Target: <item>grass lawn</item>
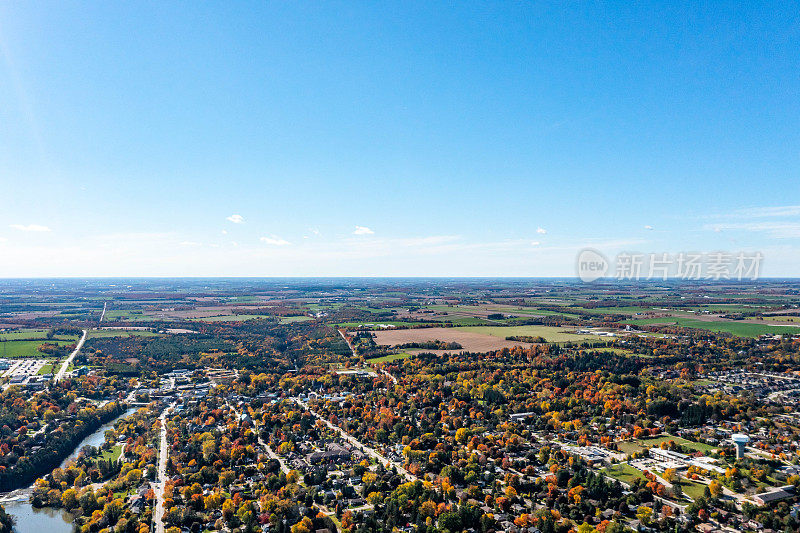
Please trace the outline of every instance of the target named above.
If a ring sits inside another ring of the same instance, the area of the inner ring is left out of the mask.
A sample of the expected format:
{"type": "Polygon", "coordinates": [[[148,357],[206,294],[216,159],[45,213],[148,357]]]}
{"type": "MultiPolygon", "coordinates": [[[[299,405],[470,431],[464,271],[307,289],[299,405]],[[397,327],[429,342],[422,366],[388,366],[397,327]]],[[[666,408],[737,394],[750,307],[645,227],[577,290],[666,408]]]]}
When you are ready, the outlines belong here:
{"type": "Polygon", "coordinates": [[[702,452],[706,454],[717,450],[717,447],[702,443],[687,440],[680,437],[669,435],[664,435],[656,437],[631,441],[621,441],[617,442],[618,449],[624,453],[628,454],[636,452],[659,445],[663,442],[673,441],[677,444],[693,450],[702,452]]]}
{"type": "Polygon", "coordinates": [[[705,489],[706,485],[693,481],[683,478],[681,478],[678,484],[679,484],[684,494],[685,494],[694,500],[704,496],[705,489]]]}
{"type": "Polygon", "coordinates": [[[617,446],[618,450],[627,455],[644,450],[643,446],[636,441],[618,441],[617,446]]]}
{"type": "Polygon", "coordinates": [[[630,484],[636,479],[645,479],[645,478],[642,472],[626,463],[619,463],[621,464],[611,465],[601,470],[605,475],[625,483],[630,484]]]}
{"type": "Polygon", "coordinates": [[[113,461],[117,461],[122,453],[123,445],[116,445],[108,450],[104,450],[102,454],[98,457],[102,460],[106,461],[110,459],[113,461]]]}
{"type": "Polygon", "coordinates": [[[681,445],[687,448],[707,454],[714,452],[719,448],[717,447],[703,443],[695,442],[677,437],[673,439],[677,444],[681,445]]]}
{"type": "Polygon", "coordinates": [[[43,375],[52,373],[53,369],[53,364],[51,363],[46,363],[46,364],[42,366],[40,370],[38,371],[38,375],[43,375]]]}
{"type": "MultiPolygon", "coordinates": [[[[7,358],[23,358],[27,357],[34,358],[46,358],[48,356],[37,349],[45,340],[33,340],[31,341],[16,341],[0,342],[0,357],[7,358]]],[[[45,341],[51,343],[56,343],[60,346],[70,345],[76,342],[72,340],[68,341],[45,341]]]]}
{"type": "Polygon", "coordinates": [[[572,329],[547,326],[533,325],[527,325],[523,326],[474,326],[458,328],[462,330],[504,338],[511,336],[540,336],[544,338],[549,342],[580,342],[588,340],[600,341],[607,340],[607,338],[593,335],[587,335],[571,333],[572,329]]]}
{"type": "Polygon", "coordinates": [[[755,338],[764,334],[800,334],[800,328],[791,326],[772,326],[744,321],[714,322],[707,322],[691,318],[677,317],[664,317],[662,318],[628,320],[626,323],[642,325],[649,324],[667,324],[696,329],[703,329],[716,332],[723,332],[732,334],[738,336],[755,338]]]}
{"type": "Polygon", "coordinates": [[[403,359],[410,357],[419,352],[404,351],[396,354],[392,354],[372,359],[365,360],[365,362],[370,363],[385,363],[403,359]]]}

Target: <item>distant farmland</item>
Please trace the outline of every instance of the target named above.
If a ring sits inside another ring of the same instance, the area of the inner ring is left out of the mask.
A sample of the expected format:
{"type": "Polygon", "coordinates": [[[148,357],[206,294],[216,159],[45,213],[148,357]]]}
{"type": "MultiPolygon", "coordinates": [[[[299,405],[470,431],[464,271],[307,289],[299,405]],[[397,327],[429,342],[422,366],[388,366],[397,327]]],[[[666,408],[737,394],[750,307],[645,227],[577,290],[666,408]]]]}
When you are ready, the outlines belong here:
{"type": "Polygon", "coordinates": [[[751,321],[721,321],[699,320],[690,318],[676,317],[663,317],[659,318],[632,320],[624,321],[627,323],[642,325],[675,325],[688,328],[701,329],[717,332],[724,332],[743,337],[757,337],[765,334],[769,335],[786,334],[795,335],[800,333],[800,327],[788,326],[772,326],[768,324],[760,323],[755,323],[751,321]]]}
{"type": "Polygon", "coordinates": [[[457,353],[462,351],[479,352],[485,352],[518,346],[531,347],[531,343],[505,340],[507,336],[542,336],[549,342],[562,342],[571,341],[578,342],[586,340],[599,340],[603,338],[590,335],[581,335],[569,333],[570,329],[564,328],[541,326],[500,326],[496,327],[488,326],[468,326],[453,328],[431,328],[384,330],[374,332],[376,343],[385,346],[395,346],[415,342],[422,342],[439,340],[445,342],[456,342],[462,345],[462,349],[452,350],[422,350],[437,353],[457,353]]]}

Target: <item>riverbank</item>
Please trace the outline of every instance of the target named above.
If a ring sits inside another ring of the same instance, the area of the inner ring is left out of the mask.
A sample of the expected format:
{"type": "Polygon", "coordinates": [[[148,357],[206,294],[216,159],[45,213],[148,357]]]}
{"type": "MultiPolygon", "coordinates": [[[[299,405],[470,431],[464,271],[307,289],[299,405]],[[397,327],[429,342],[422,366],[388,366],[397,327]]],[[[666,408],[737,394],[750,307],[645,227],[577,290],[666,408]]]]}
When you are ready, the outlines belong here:
{"type": "MultiPolygon", "coordinates": [[[[32,490],[32,484],[28,486],[0,494],[0,503],[15,520],[15,533],[72,533],[74,519],[72,515],[60,509],[46,507],[38,508],[34,507],[30,501],[32,490]]],[[[135,412],[137,408],[128,408],[109,421],[104,423],[96,430],[81,440],[71,453],[61,461],[59,468],[65,467],[67,463],[76,458],[82,449],[87,446],[99,447],[105,441],[105,432],[113,427],[117,421],[135,412]]]]}
{"type": "Polygon", "coordinates": [[[90,436],[96,433],[106,424],[111,423],[120,417],[125,411],[124,404],[114,402],[98,409],[99,413],[96,417],[85,422],[79,430],[74,427],[63,430],[61,439],[56,439],[28,458],[21,459],[12,469],[0,473],[0,491],[9,492],[31,485],[36,479],[45,475],[57,467],[72,454],[83,446],[83,442],[90,436]]]}

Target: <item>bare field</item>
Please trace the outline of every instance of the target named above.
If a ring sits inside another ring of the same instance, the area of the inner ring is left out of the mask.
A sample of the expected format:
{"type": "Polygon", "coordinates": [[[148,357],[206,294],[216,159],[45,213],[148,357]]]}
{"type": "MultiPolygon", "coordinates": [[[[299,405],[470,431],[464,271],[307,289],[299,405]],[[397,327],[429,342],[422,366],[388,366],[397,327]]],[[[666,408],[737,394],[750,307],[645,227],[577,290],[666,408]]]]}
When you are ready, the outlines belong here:
{"type": "Polygon", "coordinates": [[[427,352],[440,353],[457,353],[462,351],[483,352],[497,350],[507,347],[522,346],[529,347],[533,344],[528,343],[508,341],[503,338],[485,334],[467,331],[460,328],[421,328],[417,329],[405,329],[374,331],[376,344],[392,346],[415,342],[422,342],[438,340],[445,342],[457,342],[463,346],[459,350],[422,350],[427,352]]]}
{"type": "Polygon", "coordinates": [[[429,350],[435,353],[457,353],[461,351],[484,352],[517,346],[530,347],[532,343],[505,340],[507,336],[540,336],[549,342],[579,342],[587,340],[597,340],[601,338],[595,335],[577,334],[568,328],[532,325],[525,326],[469,326],[453,328],[431,328],[403,329],[374,331],[376,344],[392,346],[415,342],[422,342],[438,340],[445,342],[458,342],[464,348],[457,350],[429,350]]]}

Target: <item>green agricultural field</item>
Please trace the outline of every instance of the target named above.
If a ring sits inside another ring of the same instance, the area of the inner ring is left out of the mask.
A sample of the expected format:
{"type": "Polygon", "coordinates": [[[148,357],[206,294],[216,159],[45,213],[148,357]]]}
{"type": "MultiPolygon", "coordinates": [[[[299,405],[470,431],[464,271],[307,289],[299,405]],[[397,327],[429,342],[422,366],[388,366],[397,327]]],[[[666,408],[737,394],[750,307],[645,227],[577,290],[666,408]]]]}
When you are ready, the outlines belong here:
{"type": "Polygon", "coordinates": [[[113,329],[108,330],[105,329],[101,330],[90,330],[86,338],[124,337],[131,336],[144,336],[148,337],[153,336],[158,336],[158,334],[147,330],[135,330],[113,329]]]}
{"type": "Polygon", "coordinates": [[[631,315],[637,313],[643,313],[654,310],[654,307],[630,306],[621,306],[617,307],[609,307],[581,308],[586,311],[596,314],[624,314],[631,315]]]}
{"type": "Polygon", "coordinates": [[[288,316],[286,317],[280,317],[279,320],[281,324],[293,323],[300,322],[304,322],[314,320],[311,316],[288,316]]]}
{"type": "Polygon", "coordinates": [[[253,319],[261,319],[268,318],[268,315],[261,315],[243,314],[238,315],[222,315],[210,317],[195,318],[191,319],[192,321],[209,322],[230,322],[243,321],[253,319]]]}
{"type": "Polygon", "coordinates": [[[602,341],[607,339],[598,336],[570,333],[571,329],[567,328],[533,325],[526,325],[522,326],[471,326],[457,328],[460,330],[484,334],[502,338],[504,339],[509,336],[540,336],[544,338],[549,342],[580,342],[588,340],[602,341]]]}
{"type": "Polygon", "coordinates": [[[114,310],[110,309],[105,312],[104,321],[123,320],[149,320],[153,318],[145,314],[139,310],[114,310]]]}
{"type": "Polygon", "coordinates": [[[716,332],[723,332],[742,337],[750,337],[755,338],[761,335],[768,334],[772,335],[779,334],[800,334],[800,327],[786,326],[772,326],[745,321],[703,321],[691,318],[677,317],[662,317],[664,318],[638,319],[624,321],[628,323],[640,325],[651,324],[669,324],[696,329],[703,329],[716,332]]]}
{"type": "Polygon", "coordinates": [[[424,324],[420,322],[386,321],[382,320],[380,321],[347,322],[344,322],[333,325],[342,328],[351,328],[368,327],[371,329],[380,329],[378,325],[390,325],[398,327],[409,326],[417,324],[424,324]]]}
{"type": "MultiPolygon", "coordinates": [[[[48,356],[37,349],[45,340],[39,340],[25,341],[20,340],[14,341],[0,342],[0,357],[5,358],[46,358],[48,356]]],[[[45,341],[51,343],[56,343],[60,346],[67,346],[77,342],[73,340],[65,341],[54,341],[45,341]]]]}
{"type": "Polygon", "coordinates": [[[477,317],[446,316],[448,317],[442,317],[436,321],[445,322],[449,322],[457,326],[479,326],[491,324],[496,322],[490,321],[477,317]]]}
{"type": "MultiPolygon", "coordinates": [[[[25,329],[21,330],[5,333],[0,333],[0,341],[27,340],[46,339],[47,334],[47,330],[39,329],[25,329]]],[[[53,340],[76,341],[80,337],[74,336],[55,335],[53,340]]]]}
{"type": "Polygon", "coordinates": [[[495,312],[501,312],[507,314],[525,315],[542,316],[563,315],[563,313],[558,313],[553,311],[524,307],[502,308],[491,307],[486,309],[495,312]]]}

